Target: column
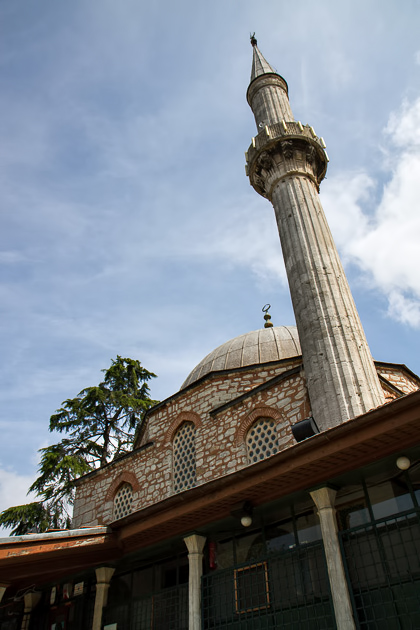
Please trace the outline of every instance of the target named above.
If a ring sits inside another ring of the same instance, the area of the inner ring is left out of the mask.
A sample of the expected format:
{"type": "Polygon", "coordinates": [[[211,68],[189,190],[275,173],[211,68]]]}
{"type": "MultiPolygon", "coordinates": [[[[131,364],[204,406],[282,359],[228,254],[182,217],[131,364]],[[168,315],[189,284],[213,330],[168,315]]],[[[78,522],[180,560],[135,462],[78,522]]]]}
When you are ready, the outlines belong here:
{"type": "Polygon", "coordinates": [[[95,570],[97,580],[94,613],[92,626],[92,630],[101,630],[102,622],[103,608],[106,606],[110,581],[115,571],[115,568],[109,567],[100,567],[95,570]]]}
{"type": "Polygon", "coordinates": [[[189,569],[189,630],[201,630],[201,579],[203,571],[203,549],[207,538],[200,535],[194,534],[183,539],[188,549],[189,569]]]}
{"type": "Polygon", "coordinates": [[[329,578],[337,626],[337,630],[355,630],[356,626],[354,621],[351,602],[338,537],[338,531],[334,506],[336,491],[326,486],[309,492],[317,508],[320,521],[322,536],[324,545],[329,578]]]}
{"type": "Polygon", "coordinates": [[[0,604],[1,602],[5,592],[9,585],[8,583],[1,582],[0,585],[0,604]]]}
{"type": "Polygon", "coordinates": [[[296,321],[301,345],[306,378],[313,416],[319,428],[325,430],[364,413],[384,402],[382,389],[358,313],[313,180],[303,173],[297,156],[304,152],[305,148],[303,144],[290,149],[291,159],[284,158],[284,151],[278,175],[284,178],[275,185],[272,196],[296,321]],[[297,170],[292,177],[289,170],[297,170]]]}
{"type": "Polygon", "coordinates": [[[31,592],[24,595],[24,614],[22,620],[21,626],[21,630],[27,630],[29,627],[31,613],[40,600],[41,596],[41,592],[31,592]]]}

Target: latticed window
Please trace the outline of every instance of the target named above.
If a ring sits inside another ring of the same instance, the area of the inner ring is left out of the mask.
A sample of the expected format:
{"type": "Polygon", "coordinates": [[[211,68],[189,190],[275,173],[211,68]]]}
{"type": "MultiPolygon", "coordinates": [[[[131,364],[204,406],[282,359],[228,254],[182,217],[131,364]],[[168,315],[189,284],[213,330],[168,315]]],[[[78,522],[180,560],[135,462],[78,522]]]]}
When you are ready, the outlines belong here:
{"type": "Polygon", "coordinates": [[[194,486],[196,478],[195,436],[195,425],[191,422],[184,422],[176,434],[173,441],[173,465],[174,491],[179,492],[194,486]]]}
{"type": "Polygon", "coordinates": [[[115,496],[114,501],[114,520],[116,520],[124,517],[131,513],[132,509],[132,493],[133,495],[132,486],[128,483],[124,483],[119,489],[115,496]]]}
{"type": "Polygon", "coordinates": [[[276,420],[269,418],[259,418],[251,427],[247,434],[246,441],[248,456],[248,462],[253,463],[262,460],[278,452],[278,442],[276,428],[276,420]]]}

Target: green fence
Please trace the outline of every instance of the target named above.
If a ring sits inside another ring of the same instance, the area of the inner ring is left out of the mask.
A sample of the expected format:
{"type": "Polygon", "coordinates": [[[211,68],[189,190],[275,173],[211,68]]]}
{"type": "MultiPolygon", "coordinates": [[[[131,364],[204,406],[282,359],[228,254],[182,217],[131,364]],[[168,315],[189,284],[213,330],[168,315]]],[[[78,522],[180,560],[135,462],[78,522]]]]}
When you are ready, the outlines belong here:
{"type": "Polygon", "coordinates": [[[188,630],[188,584],[173,588],[169,588],[142,598],[134,598],[130,601],[120,605],[108,606],[104,613],[104,625],[116,623],[118,630],[188,630]]]}
{"type": "Polygon", "coordinates": [[[202,584],[202,594],[203,628],[207,630],[213,629],[234,630],[268,630],[279,628],[286,630],[324,630],[336,628],[331,599],[324,552],[322,544],[318,542],[286,550],[251,563],[213,572],[203,577],[202,584]]]}
{"type": "Polygon", "coordinates": [[[349,529],[340,533],[341,542],[349,581],[352,589],[353,604],[359,630],[420,630],[420,513],[418,509],[349,529]]]}

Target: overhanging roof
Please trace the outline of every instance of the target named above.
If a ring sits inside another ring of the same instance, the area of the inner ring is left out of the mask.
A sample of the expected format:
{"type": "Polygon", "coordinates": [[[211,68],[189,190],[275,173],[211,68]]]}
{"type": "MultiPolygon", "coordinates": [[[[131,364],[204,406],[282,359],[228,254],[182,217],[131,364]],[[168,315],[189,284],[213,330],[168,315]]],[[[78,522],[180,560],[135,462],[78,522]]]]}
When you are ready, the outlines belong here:
{"type": "Polygon", "coordinates": [[[4,538],[0,538],[0,582],[8,583],[18,588],[23,588],[35,583],[35,585],[53,580],[58,580],[62,577],[118,558],[119,552],[115,535],[109,527],[95,527],[75,530],[67,530],[4,538]]]}
{"type": "Polygon", "coordinates": [[[123,554],[135,551],[172,537],[186,533],[229,516],[233,504],[248,500],[256,506],[314,486],[420,443],[420,390],[384,405],[365,414],[295,445],[267,459],[215,480],[170,497],[156,504],[149,506],[111,524],[110,529],[93,534],[83,530],[73,537],[64,535],[59,539],[46,535],[45,539],[23,537],[4,539],[0,542],[0,579],[26,584],[58,577],[65,571],[67,575],[88,567],[114,561],[123,554]]]}
{"type": "Polygon", "coordinates": [[[343,424],[310,438],[258,463],[250,465],[236,472],[170,497],[163,501],[139,511],[114,524],[121,545],[127,550],[143,547],[165,538],[201,527],[210,522],[219,520],[229,516],[232,505],[248,499],[256,506],[320,484],[332,478],[363,466],[420,443],[420,390],[395,400],[343,424]]]}

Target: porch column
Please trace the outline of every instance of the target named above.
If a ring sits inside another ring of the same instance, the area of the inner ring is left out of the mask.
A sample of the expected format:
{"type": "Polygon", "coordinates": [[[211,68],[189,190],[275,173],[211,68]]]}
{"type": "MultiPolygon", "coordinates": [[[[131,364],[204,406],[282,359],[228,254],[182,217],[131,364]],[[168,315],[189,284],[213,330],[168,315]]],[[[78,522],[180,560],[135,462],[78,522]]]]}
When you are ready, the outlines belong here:
{"type": "Polygon", "coordinates": [[[41,592],[31,592],[24,595],[24,614],[22,620],[21,626],[21,630],[27,630],[29,627],[31,613],[40,600],[41,596],[41,592]]]}
{"type": "Polygon", "coordinates": [[[203,549],[207,538],[200,535],[194,534],[183,539],[189,551],[188,557],[189,561],[189,630],[201,630],[201,578],[203,571],[203,549]]]}
{"type": "Polygon", "coordinates": [[[0,585],[0,604],[1,602],[5,592],[9,585],[8,583],[1,582],[0,585]]]}
{"type": "Polygon", "coordinates": [[[338,530],[336,521],[334,504],[337,491],[326,486],[309,492],[317,508],[320,521],[322,535],[324,546],[331,590],[337,626],[337,630],[355,630],[355,625],[347,582],[344,569],[338,537],[338,530]]]}
{"type": "Polygon", "coordinates": [[[106,606],[110,581],[115,570],[115,568],[109,567],[100,567],[95,570],[97,582],[96,587],[96,591],[94,613],[92,626],[92,630],[101,630],[102,622],[103,608],[106,606]]]}

